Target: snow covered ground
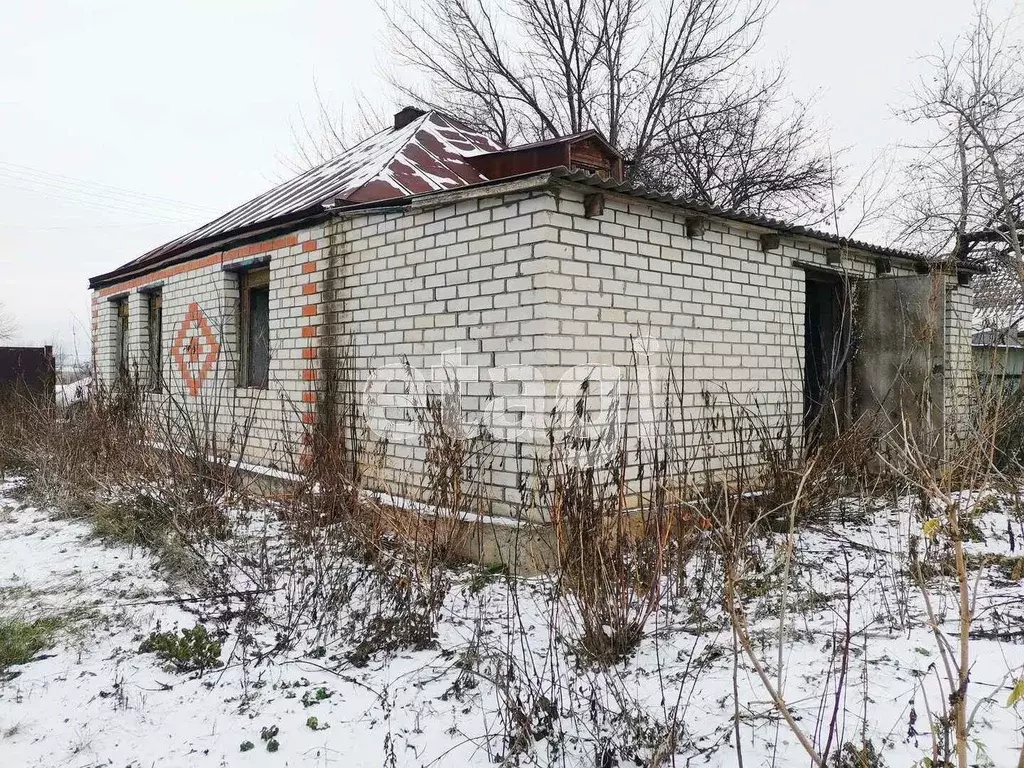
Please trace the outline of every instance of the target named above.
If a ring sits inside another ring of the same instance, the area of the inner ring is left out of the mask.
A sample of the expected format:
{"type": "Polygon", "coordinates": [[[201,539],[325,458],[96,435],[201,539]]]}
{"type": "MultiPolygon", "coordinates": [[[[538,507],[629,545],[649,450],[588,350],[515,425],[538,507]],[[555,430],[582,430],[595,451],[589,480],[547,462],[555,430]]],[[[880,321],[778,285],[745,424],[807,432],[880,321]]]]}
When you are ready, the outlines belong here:
{"type": "MultiPolygon", "coordinates": [[[[196,599],[188,585],[169,583],[152,553],[101,543],[86,524],[18,502],[15,481],[0,485],[0,617],[67,616],[52,646],[0,684],[0,766],[459,766],[500,764],[594,766],[666,764],[736,766],[733,717],[737,697],[744,765],[809,765],[807,755],[783,722],[751,665],[741,656],[734,670],[733,637],[719,599],[701,586],[696,563],[679,600],[665,600],[637,654],[606,671],[581,662],[572,651],[572,617],[552,595],[553,583],[544,577],[513,581],[468,568],[452,575],[432,648],[390,651],[372,647],[354,655],[355,639],[344,632],[372,603],[360,588],[358,564],[333,574],[354,587],[333,634],[296,615],[297,605],[322,614],[308,586],[326,577],[296,560],[285,531],[266,515],[218,548],[230,592],[262,587],[270,595],[257,622],[235,596],[196,599]],[[138,646],[154,630],[189,628],[200,622],[223,635],[222,668],[181,674],[138,646]],[[276,728],[274,752],[260,735],[276,728]],[[254,573],[273,573],[271,587],[254,573]],[[281,643],[286,626],[295,642],[281,643]],[[257,659],[276,645],[291,646],[257,659]]],[[[948,695],[936,638],[926,624],[923,600],[907,576],[906,554],[921,525],[907,500],[873,510],[866,520],[799,532],[782,647],[782,692],[802,727],[822,748],[833,709],[839,725],[832,747],[871,740],[889,766],[920,765],[933,749],[929,723],[948,695]],[[838,704],[835,691],[844,647],[850,656],[838,704]],[[842,643],[848,620],[852,640],[842,643]]],[[[1024,576],[1007,558],[980,568],[968,700],[974,765],[1014,766],[1024,736],[1022,712],[1006,703],[1015,680],[1024,675],[1024,576]]],[[[779,588],[783,536],[763,540],[763,569],[749,580],[746,610],[757,652],[772,681],[779,680],[779,588]]],[[[979,498],[973,554],[1012,555],[1024,540],[1021,524],[998,499],[979,498]]],[[[956,612],[951,579],[939,577],[932,592],[933,608],[943,621],[940,634],[955,646],[956,612]]]]}

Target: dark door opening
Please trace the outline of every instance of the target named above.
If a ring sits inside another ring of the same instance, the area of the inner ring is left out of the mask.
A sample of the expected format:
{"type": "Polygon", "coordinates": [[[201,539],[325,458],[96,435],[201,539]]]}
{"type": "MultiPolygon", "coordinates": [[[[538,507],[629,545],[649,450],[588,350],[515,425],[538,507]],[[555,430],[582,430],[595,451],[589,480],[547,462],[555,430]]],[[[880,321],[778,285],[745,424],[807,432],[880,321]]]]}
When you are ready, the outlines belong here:
{"type": "Polygon", "coordinates": [[[806,447],[811,448],[827,439],[836,437],[848,423],[848,365],[851,358],[850,314],[847,288],[841,275],[821,271],[807,270],[805,283],[804,394],[804,431],[806,447]]]}

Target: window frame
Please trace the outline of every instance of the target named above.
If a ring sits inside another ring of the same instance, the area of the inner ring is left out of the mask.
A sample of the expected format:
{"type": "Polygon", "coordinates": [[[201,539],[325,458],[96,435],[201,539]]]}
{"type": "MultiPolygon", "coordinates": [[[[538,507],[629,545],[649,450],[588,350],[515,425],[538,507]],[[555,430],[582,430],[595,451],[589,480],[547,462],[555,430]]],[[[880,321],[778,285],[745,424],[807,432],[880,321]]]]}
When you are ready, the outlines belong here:
{"type": "Polygon", "coordinates": [[[163,392],[163,301],[162,288],[155,288],[146,292],[146,311],[148,347],[147,351],[148,377],[149,390],[157,394],[163,392]]]}
{"type": "Polygon", "coordinates": [[[239,291],[238,336],[239,361],[236,384],[239,388],[265,390],[269,388],[271,350],[270,339],[270,266],[264,264],[238,273],[239,291]],[[252,305],[251,296],[253,291],[267,291],[267,356],[266,371],[262,380],[258,380],[252,374],[251,368],[252,326],[252,305]]]}
{"type": "Polygon", "coordinates": [[[130,308],[128,296],[121,296],[110,300],[113,306],[114,328],[114,345],[115,383],[122,383],[128,380],[130,375],[130,356],[129,351],[130,329],[130,308]]]}

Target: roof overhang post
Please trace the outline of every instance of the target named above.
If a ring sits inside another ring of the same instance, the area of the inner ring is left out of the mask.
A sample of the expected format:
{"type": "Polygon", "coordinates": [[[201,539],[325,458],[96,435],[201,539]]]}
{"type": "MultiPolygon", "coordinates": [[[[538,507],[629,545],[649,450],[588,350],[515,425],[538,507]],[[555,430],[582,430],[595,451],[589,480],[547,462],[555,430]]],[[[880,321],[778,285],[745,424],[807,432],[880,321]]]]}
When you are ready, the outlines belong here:
{"type": "Polygon", "coordinates": [[[781,247],[781,239],[779,233],[765,233],[760,236],[760,244],[761,250],[765,252],[777,250],[781,247]]]}
{"type": "Polygon", "coordinates": [[[587,194],[584,198],[584,213],[586,218],[594,218],[603,214],[605,205],[605,197],[603,193],[597,193],[587,194]]]}
{"type": "Polygon", "coordinates": [[[705,231],[707,222],[705,218],[697,216],[686,216],[684,223],[686,236],[692,239],[702,237],[705,231]]]}

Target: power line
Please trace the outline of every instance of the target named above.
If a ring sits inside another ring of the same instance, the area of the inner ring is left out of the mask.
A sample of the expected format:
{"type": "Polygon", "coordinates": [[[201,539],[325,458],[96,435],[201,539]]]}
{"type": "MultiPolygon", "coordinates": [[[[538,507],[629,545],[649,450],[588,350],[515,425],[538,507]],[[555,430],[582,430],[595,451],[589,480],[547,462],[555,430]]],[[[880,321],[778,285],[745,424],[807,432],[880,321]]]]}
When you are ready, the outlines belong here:
{"type": "Polygon", "coordinates": [[[169,227],[178,224],[188,224],[191,220],[183,219],[179,220],[130,222],[109,224],[82,224],[60,225],[30,225],[0,222],[0,230],[67,230],[104,229],[125,229],[159,227],[169,227]]]}
{"type": "Polygon", "coordinates": [[[161,218],[172,218],[186,215],[197,216],[195,212],[178,209],[170,209],[164,204],[155,205],[146,201],[108,195],[104,193],[81,188],[68,187],[43,180],[29,177],[9,175],[4,168],[0,167],[0,185],[24,191],[42,194],[76,204],[137,214],[149,214],[161,218]]]}
{"type": "Polygon", "coordinates": [[[151,204],[158,204],[162,207],[169,207],[188,210],[204,214],[219,213],[216,209],[161,196],[126,189],[110,185],[55,173],[32,167],[0,160],[0,169],[6,170],[6,175],[25,178],[40,183],[98,194],[108,198],[134,199],[140,202],[147,201],[151,204]]]}
{"type": "Polygon", "coordinates": [[[154,218],[173,223],[181,220],[182,215],[190,215],[193,222],[197,217],[195,213],[180,210],[176,211],[155,208],[144,203],[123,199],[107,199],[84,190],[69,189],[57,186],[48,186],[44,183],[24,178],[11,178],[4,175],[4,171],[0,167],[0,185],[25,192],[41,195],[72,204],[107,211],[112,211],[154,218]]]}

